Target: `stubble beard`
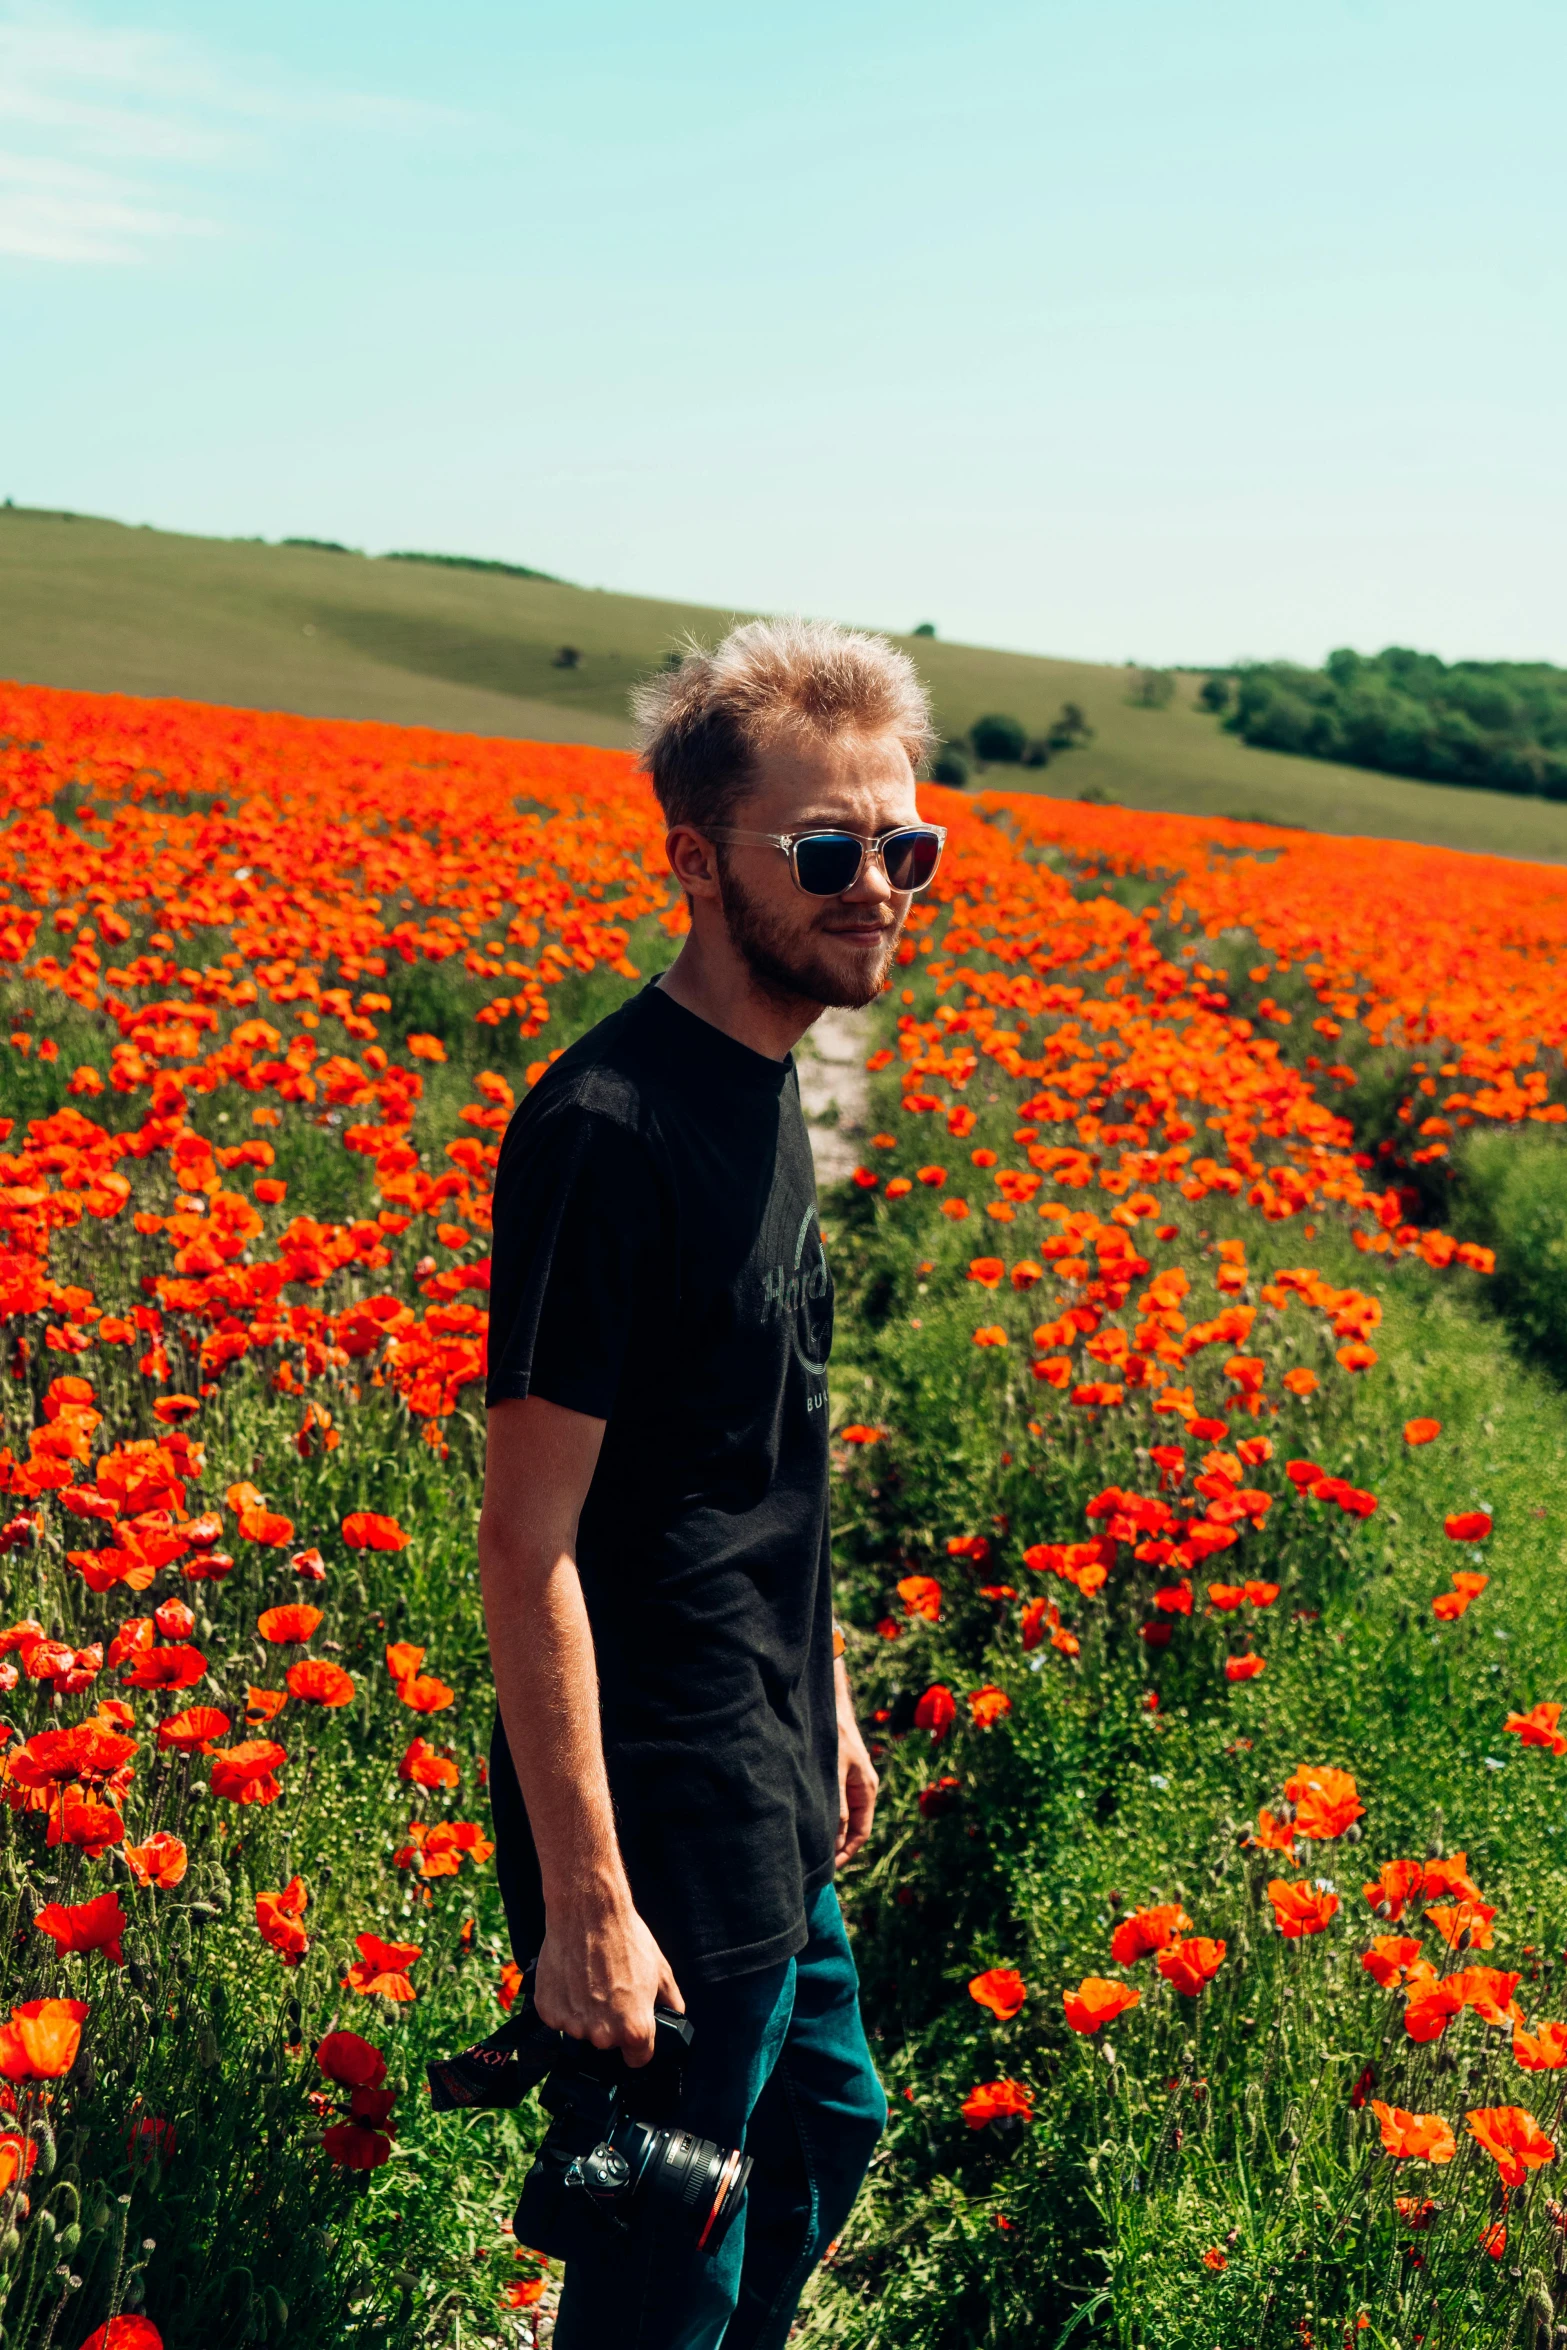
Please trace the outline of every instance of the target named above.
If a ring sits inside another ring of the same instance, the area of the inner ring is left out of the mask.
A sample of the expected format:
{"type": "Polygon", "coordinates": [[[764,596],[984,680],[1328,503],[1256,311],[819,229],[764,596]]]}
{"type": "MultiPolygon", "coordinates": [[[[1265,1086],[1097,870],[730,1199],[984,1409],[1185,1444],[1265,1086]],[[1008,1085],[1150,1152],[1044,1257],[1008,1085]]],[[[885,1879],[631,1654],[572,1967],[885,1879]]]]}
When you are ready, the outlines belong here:
{"type": "Polygon", "coordinates": [[[833,968],[813,949],[813,933],[802,937],[758,907],[738,882],[732,869],[721,874],[723,911],[730,939],[746,964],[755,985],[777,1005],[791,1010],[803,1006],[861,1009],[875,1000],[884,988],[902,924],[890,924],[877,951],[863,961],[859,978],[833,968]]]}

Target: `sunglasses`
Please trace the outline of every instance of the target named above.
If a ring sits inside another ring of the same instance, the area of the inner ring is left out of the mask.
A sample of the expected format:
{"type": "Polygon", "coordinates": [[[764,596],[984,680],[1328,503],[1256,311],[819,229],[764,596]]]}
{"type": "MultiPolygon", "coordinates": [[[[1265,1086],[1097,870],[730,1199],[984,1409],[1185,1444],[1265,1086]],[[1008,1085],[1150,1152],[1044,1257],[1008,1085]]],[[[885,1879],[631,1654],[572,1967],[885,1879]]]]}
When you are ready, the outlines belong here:
{"type": "Polygon", "coordinates": [[[779,835],[731,827],[705,827],[707,838],[728,844],[770,846],[787,854],[794,885],[804,893],[819,898],[837,897],[857,885],[869,857],[877,860],[893,892],[908,895],[924,890],[934,879],[944,847],[947,828],[931,825],[897,827],[876,837],[868,837],[841,830],[813,830],[779,835]]]}

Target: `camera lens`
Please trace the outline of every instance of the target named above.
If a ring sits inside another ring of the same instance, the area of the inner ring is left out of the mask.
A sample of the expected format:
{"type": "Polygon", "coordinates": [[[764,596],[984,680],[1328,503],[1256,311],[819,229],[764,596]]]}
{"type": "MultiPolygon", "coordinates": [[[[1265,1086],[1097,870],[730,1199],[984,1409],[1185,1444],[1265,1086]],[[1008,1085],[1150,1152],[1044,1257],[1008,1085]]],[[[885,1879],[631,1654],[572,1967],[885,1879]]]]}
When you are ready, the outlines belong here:
{"type": "Polygon", "coordinates": [[[616,2133],[616,2144],[624,2152],[637,2179],[637,2193],[669,2217],[682,2217],[693,2233],[699,2250],[717,2246],[742,2203],[752,2164],[747,2156],[677,2129],[656,2129],[632,2122],[616,2133]]]}

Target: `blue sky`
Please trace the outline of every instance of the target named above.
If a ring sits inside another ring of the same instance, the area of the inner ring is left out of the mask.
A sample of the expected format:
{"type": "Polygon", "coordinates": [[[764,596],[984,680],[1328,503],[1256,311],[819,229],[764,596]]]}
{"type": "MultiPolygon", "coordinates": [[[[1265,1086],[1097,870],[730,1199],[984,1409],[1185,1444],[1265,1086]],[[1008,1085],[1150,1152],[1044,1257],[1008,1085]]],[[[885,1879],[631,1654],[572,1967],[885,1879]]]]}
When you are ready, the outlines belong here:
{"type": "Polygon", "coordinates": [[[791,608],[1090,658],[1204,661],[1406,641],[1445,653],[1567,659],[1564,216],[1567,11],[1528,0],[832,0],[664,0],[662,4],[369,0],[98,0],[34,7],[0,4],[0,495],[214,534],[306,535],[515,558],[587,583],[739,607],[791,608]]]}

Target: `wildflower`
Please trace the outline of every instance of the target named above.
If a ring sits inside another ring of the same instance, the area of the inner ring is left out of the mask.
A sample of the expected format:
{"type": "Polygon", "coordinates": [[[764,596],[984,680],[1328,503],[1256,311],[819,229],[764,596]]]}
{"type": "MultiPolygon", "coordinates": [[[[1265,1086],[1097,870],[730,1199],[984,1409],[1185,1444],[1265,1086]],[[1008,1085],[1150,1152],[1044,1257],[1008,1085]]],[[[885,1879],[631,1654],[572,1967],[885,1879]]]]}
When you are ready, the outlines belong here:
{"type": "Polygon", "coordinates": [[[1431,1418],[1413,1418],[1405,1423],[1403,1433],[1406,1444],[1412,1448],[1423,1446],[1435,1440],[1441,1434],[1442,1422],[1431,1418]]]}
{"type": "Polygon", "coordinates": [[[319,1549],[313,1546],[295,1553],[288,1563],[302,1579],[309,1581],[322,1581],[326,1579],[326,1566],[319,1549]]]}
{"type": "Polygon", "coordinates": [[[1496,2163],[1502,2184],[1510,2189],[1522,2185],[1527,2172],[1555,2160],[1557,2146],[1525,2109],[1509,2106],[1468,2111],[1465,2118],[1470,2133],[1496,2163]]]}
{"type": "Polygon", "coordinates": [[[1005,1717],[1012,1710],[1012,1700],[1006,1693],[993,1685],[987,1685],[969,1694],[968,1701],[972,1720],[976,1728],[987,1729],[1005,1717]]]}
{"type": "Polygon", "coordinates": [[[313,1658],[297,1660],[290,1668],[286,1677],[287,1692],[297,1698],[333,1709],[351,1703],[355,1694],[355,1684],[350,1674],[334,1662],[313,1658]]]}
{"type": "Polygon", "coordinates": [[[1306,1367],[1295,1367],[1283,1374],[1281,1384],[1291,1394],[1302,1399],[1314,1392],[1319,1384],[1318,1376],[1306,1367]]]}
{"type": "Polygon", "coordinates": [[[308,1894],[303,1879],[296,1874],[281,1893],[258,1891],[255,1901],[256,1922],[263,1941],[280,1953],[286,1965],[298,1965],[309,1947],[308,1935],[300,1922],[307,1904],[308,1894]]]}
{"type": "Polygon", "coordinates": [[[1202,2262],[1208,2268],[1216,2272],[1225,2270],[1228,2265],[1227,2255],[1218,2247],[1211,2247],[1202,2253],[1202,2262]]]}
{"type": "Polygon", "coordinates": [[[79,2048],[82,2026],[91,2011],[88,2003],[77,2000],[46,1998],[11,2006],[9,2020],[0,2026],[0,2077],[11,2083],[62,2078],[74,2065],[79,2048]]]}
{"type": "Polygon", "coordinates": [[[1362,1954],[1361,1965],[1383,1988],[1390,1988],[1410,1976],[1411,1970],[1420,1962],[1421,1946],[1417,1938],[1405,1936],[1379,1936],[1374,1939],[1369,1950],[1362,1954]]]}
{"type": "Polygon", "coordinates": [[[88,1954],[101,1949],[116,1967],[123,1964],[121,1937],[128,1923],[117,1894],[111,1892],[77,1905],[50,1903],[36,1911],[34,1928],[55,1941],[59,1955],[88,1954]]]}
{"type": "Polygon", "coordinates": [[[961,2111],[970,2128],[979,2129],[994,2121],[1011,2120],[1026,2123],[1032,2120],[1033,2092],[1022,2083],[1003,2079],[976,2085],[963,2100],[961,2111]]]}
{"type": "Polygon", "coordinates": [[[1512,2044],[1513,2058],[1522,2068],[1532,2070],[1555,2070],[1567,2065],[1567,2024],[1541,2021],[1531,2034],[1520,2025],[1515,2026],[1512,2044]]]}
{"type": "Polygon", "coordinates": [[[1225,1662],[1225,1675],[1232,1683],[1254,1679],[1265,1670],[1265,1659],[1253,1654],[1229,1657],[1225,1662]]]}
{"type": "Polygon", "coordinates": [[[400,1779],[424,1786],[456,1789],[460,1776],[457,1764],[449,1754],[442,1754],[421,1737],[414,1737],[397,1766],[397,1774],[400,1779]]]}
{"type": "Polygon", "coordinates": [[[365,1996],[383,1996],[395,2002],[411,2002],[416,1996],[407,1971],[421,1954],[421,1946],[387,1942],[369,1931],[355,1937],[360,1958],[350,1966],[341,1986],[365,1996]]]}
{"type": "Polygon", "coordinates": [[[323,1620],[322,1610],[311,1605],[297,1602],[274,1607],[264,1611],[258,1620],[257,1629],[263,1639],[273,1644],[302,1643],[310,1639],[323,1620]]]}
{"type": "Polygon", "coordinates": [[[378,2088],[386,2079],[387,2063],[383,2053],[354,2032],[338,2029],[327,2034],[316,2049],[316,2063],[328,2080],[347,2088],[378,2088]]]}
{"type": "Polygon", "coordinates": [[[139,2315],[121,2314],[111,2318],[92,2332],[80,2346],[80,2350],[163,2350],[163,2337],[151,2321],[139,2315]]]}
{"type": "Polygon", "coordinates": [[[1274,1910],[1279,1930],[1286,1939],[1297,1939],[1323,1932],[1339,1907],[1337,1894],[1321,1891],[1308,1883],[1274,1879],[1268,1883],[1267,1893],[1274,1910]]]}
{"type": "Polygon", "coordinates": [[[1439,1905],[1427,1908],[1424,1915],[1435,1927],[1445,1946],[1450,1950],[1461,1947],[1488,1948],[1493,1940],[1492,1923],[1497,1913],[1493,1907],[1472,1900],[1452,1905],[1439,1905]]]}
{"type": "Polygon", "coordinates": [[[206,1657],[192,1645],[176,1644],[136,1650],[121,1678],[124,1685],[131,1688],[150,1689],[165,1688],[177,1690],[192,1687],[205,1676],[207,1669],[206,1657]]]}
{"type": "Polygon", "coordinates": [[[213,1794],[243,1805],[269,1803],[277,1800],[282,1791],[274,1773],[287,1759],[286,1750],[274,1742],[259,1738],[213,1751],[211,1785],[213,1794]]]}
{"type": "Polygon", "coordinates": [[[1449,1514],[1444,1521],[1444,1532],[1449,1539],[1457,1543],[1473,1544],[1484,1540],[1492,1531],[1493,1520],[1489,1513],[1479,1510],[1449,1514]]]}
{"type": "Polygon", "coordinates": [[[1182,1995],[1195,1998],[1217,1973],[1226,1953],[1225,1941],[1198,1937],[1183,1940],[1159,1953],[1155,1962],[1159,1971],[1182,1995]]]}
{"type": "Polygon", "coordinates": [[[143,1846],[124,1846],[124,1856],[137,1883],[145,1888],[171,1889],[183,1881],[187,1871],[188,1857],[185,1845],[177,1836],[161,1831],[143,1846]]]}
{"type": "Polygon", "coordinates": [[[950,1809],[960,1796],[961,1782],[955,1775],[947,1774],[920,1789],[917,1802],[922,1817],[935,1817],[950,1809]]]}
{"type": "Polygon", "coordinates": [[[1557,1725],[1563,1709],[1559,1701],[1539,1701],[1526,1713],[1509,1712],[1503,1729],[1517,1735],[1524,1746],[1544,1746],[1557,1756],[1567,1751],[1567,1735],[1559,1731],[1557,1725]]]}
{"type": "Polygon", "coordinates": [[[991,1968],[972,1979],[968,1986],[970,1997],[991,2012],[999,2022],[1010,2022],[1021,2010],[1027,1995],[1022,1976],[1013,1968],[991,1968]]]}
{"type": "Polygon", "coordinates": [[[347,1547],[354,1550],[367,1549],[384,1552],[396,1552],[406,1548],[410,1539],[395,1518],[372,1512],[356,1512],[344,1517],[341,1528],[342,1537],[347,1547]]]}
{"type": "Polygon", "coordinates": [[[1083,1978],[1077,1989],[1063,1993],[1063,2002],[1066,2019],[1072,2030],[1081,2034],[1094,2034],[1105,2024],[1140,2001],[1141,1993],[1131,1985],[1091,1975],[1083,1978]]]}
{"type": "Polygon", "coordinates": [[[1438,2115],[1413,2113],[1374,2098],[1372,2108],[1379,2121],[1383,2146],[1394,2159],[1419,2159],[1442,2165],[1454,2160],[1457,2150],[1456,2141],[1448,2124],[1438,2115]]]}
{"type": "Polygon", "coordinates": [[[211,1753],[216,1741],[227,1735],[231,1725],[230,1716],[215,1707],[194,1707],[167,1718],[159,1725],[157,1736],[160,1748],[171,1748],[191,1752],[211,1753]]]}
{"type": "Polygon", "coordinates": [[[1192,1921],[1178,1904],[1171,1903],[1137,1910],[1114,1929],[1111,1938],[1111,1954],[1116,1963],[1129,1966],[1145,1955],[1163,1950],[1177,1942],[1182,1933],[1192,1927],[1192,1921]]]}
{"type": "Polygon", "coordinates": [[[1006,1268],[1003,1260],[995,1257],[980,1257],[971,1261],[968,1270],[968,1279],[989,1290],[997,1289],[1005,1276],[1006,1268]]]}
{"type": "Polygon", "coordinates": [[[927,1689],[917,1702],[914,1713],[914,1724],[918,1728],[930,1731],[936,1739],[942,1737],[956,1719],[957,1707],[951,1692],[944,1685],[936,1684],[927,1689]]]}
{"type": "Polygon", "coordinates": [[[939,1619],[943,1589],[939,1582],[929,1576],[910,1576],[902,1579],[897,1586],[898,1594],[908,1615],[933,1623],[939,1619]]]}
{"type": "Polygon", "coordinates": [[[1296,1833],[1315,1840],[1336,1840],[1364,1811],[1352,1775],[1327,1766],[1300,1767],[1285,1784],[1285,1796],[1296,1808],[1296,1833]]]}

